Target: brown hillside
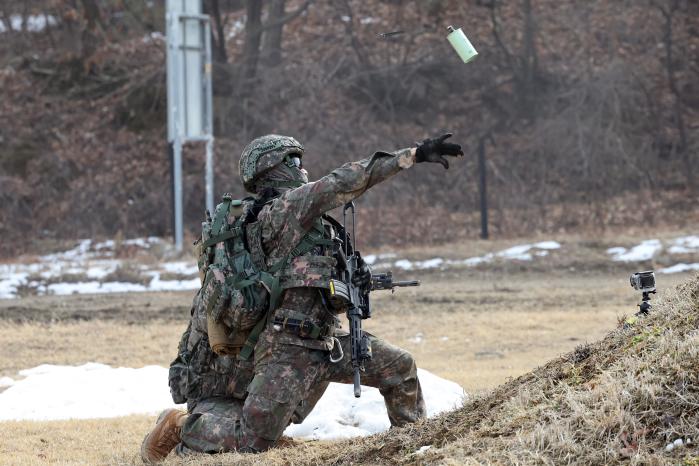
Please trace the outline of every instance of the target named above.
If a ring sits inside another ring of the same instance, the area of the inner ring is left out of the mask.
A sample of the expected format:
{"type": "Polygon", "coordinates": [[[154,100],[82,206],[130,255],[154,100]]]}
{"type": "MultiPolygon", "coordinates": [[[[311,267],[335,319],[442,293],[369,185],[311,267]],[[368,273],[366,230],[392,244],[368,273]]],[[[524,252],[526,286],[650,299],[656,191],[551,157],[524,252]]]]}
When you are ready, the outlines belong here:
{"type": "MultiPolygon", "coordinates": [[[[329,2],[291,0],[266,2],[261,12],[262,31],[249,27],[245,10],[257,2],[205,0],[205,8],[221,20],[214,24],[217,190],[243,194],[236,177],[237,158],[243,146],[254,137],[271,131],[294,135],[307,146],[307,165],[313,178],[350,159],[362,158],[377,149],[394,149],[449,128],[468,154],[447,173],[439,167],[419,167],[377,188],[360,202],[366,218],[382,218],[382,222],[362,222],[363,239],[370,243],[424,241],[425,228],[432,232],[430,242],[476,235],[478,227],[477,153],[480,140],[487,153],[492,232],[499,235],[666,224],[696,224],[696,156],[699,145],[699,28],[699,5],[685,0],[656,0],[647,2],[523,0],[518,2],[437,0],[433,1],[386,0],[329,2]],[[468,66],[460,62],[444,37],[449,24],[463,27],[481,54],[468,66]],[[406,31],[385,40],[379,33],[398,30],[406,31]],[[282,3],[286,15],[273,12],[282,3]]],[[[0,116],[0,251],[6,255],[30,248],[38,241],[95,236],[167,235],[171,231],[169,173],[165,136],[163,2],[36,0],[0,3],[0,116]],[[54,20],[45,30],[33,31],[28,19],[46,13],[54,20]],[[12,18],[25,18],[15,31],[12,18]]],[[[197,230],[203,203],[203,148],[188,150],[185,165],[185,214],[189,231],[197,230]]]]}

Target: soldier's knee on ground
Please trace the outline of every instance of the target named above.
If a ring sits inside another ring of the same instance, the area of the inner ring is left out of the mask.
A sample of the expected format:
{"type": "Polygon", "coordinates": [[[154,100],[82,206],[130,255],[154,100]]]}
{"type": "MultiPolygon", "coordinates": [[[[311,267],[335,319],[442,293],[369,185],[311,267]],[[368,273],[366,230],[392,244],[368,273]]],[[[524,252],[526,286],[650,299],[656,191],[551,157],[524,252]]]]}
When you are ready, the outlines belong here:
{"type": "Polygon", "coordinates": [[[181,431],[181,439],[182,445],[187,448],[178,448],[178,454],[187,451],[191,451],[205,453],[213,453],[228,452],[237,450],[239,446],[238,442],[240,434],[240,420],[236,419],[221,417],[211,413],[199,413],[191,413],[181,431]]]}
{"type": "Polygon", "coordinates": [[[181,436],[181,445],[177,451],[181,454],[185,452],[197,452],[216,453],[224,451],[235,451],[238,447],[238,439],[240,435],[243,403],[239,400],[228,397],[213,397],[196,401],[186,421],[182,427],[181,436]]]}
{"type": "Polygon", "coordinates": [[[266,449],[279,439],[287,426],[300,399],[302,390],[290,377],[283,384],[278,380],[273,380],[262,374],[258,374],[247,388],[249,393],[243,408],[244,433],[251,448],[262,448],[268,442],[266,449]]]}
{"type": "Polygon", "coordinates": [[[417,378],[417,367],[414,357],[408,352],[404,350],[399,350],[399,353],[395,355],[394,359],[381,371],[384,378],[384,385],[387,387],[397,386],[409,380],[417,378]]]}

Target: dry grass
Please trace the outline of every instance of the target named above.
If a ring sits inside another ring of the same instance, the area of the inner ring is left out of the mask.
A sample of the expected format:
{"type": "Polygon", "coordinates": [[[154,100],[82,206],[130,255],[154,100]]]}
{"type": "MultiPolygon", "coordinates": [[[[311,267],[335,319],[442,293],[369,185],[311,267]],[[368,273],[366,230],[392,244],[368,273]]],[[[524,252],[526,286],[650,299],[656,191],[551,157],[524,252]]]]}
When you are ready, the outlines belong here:
{"type": "MultiPolygon", "coordinates": [[[[259,455],[226,454],[213,457],[195,457],[185,464],[242,464],[246,465],[321,464],[635,464],[677,464],[696,465],[699,461],[699,449],[696,442],[699,435],[699,378],[697,371],[699,356],[699,277],[663,297],[651,316],[625,328],[620,327],[598,342],[577,349],[470,402],[462,408],[434,419],[366,438],[332,443],[308,443],[291,450],[278,450],[259,455]],[[689,437],[695,441],[690,445],[666,453],[664,445],[676,439],[689,437]],[[415,453],[419,448],[430,445],[430,449],[421,454],[415,453]]],[[[180,464],[182,460],[173,458],[169,464],[180,464]]]]}
{"type": "MultiPolygon", "coordinates": [[[[460,272],[422,274],[423,287],[376,295],[374,316],[365,328],[414,353],[420,366],[464,385],[470,393],[480,393],[463,409],[401,429],[363,439],[338,442],[308,442],[291,450],[275,450],[258,456],[232,454],[169,460],[170,464],[377,464],[595,464],[627,462],[634,464],[680,463],[684,455],[698,455],[695,446],[668,454],[660,451],[668,441],[681,435],[699,439],[697,411],[697,287],[696,281],[677,292],[667,292],[657,303],[652,316],[628,329],[615,331],[597,343],[586,345],[615,327],[619,316],[633,313],[636,298],[624,274],[555,275],[541,272],[523,274],[460,272]],[[433,446],[422,455],[413,453],[425,444],[433,446]],[[539,369],[536,365],[552,358],[557,358],[539,369]]],[[[0,303],[0,316],[10,316],[0,326],[0,375],[16,376],[16,371],[43,363],[77,364],[92,361],[131,367],[153,364],[167,365],[174,355],[189,300],[189,294],[136,294],[120,296],[83,296],[32,298],[16,303],[0,303]],[[33,318],[19,324],[15,315],[24,312],[33,318]],[[42,309],[53,317],[42,321],[42,309]]],[[[23,465],[42,463],[71,464],[137,464],[139,443],[153,421],[153,416],[131,416],[117,419],[0,423],[0,463],[23,465]]],[[[679,277],[659,277],[661,289],[668,289],[679,277]]]]}
{"type": "Polygon", "coordinates": [[[17,371],[43,364],[62,364],[77,365],[89,362],[98,362],[115,366],[136,367],[153,364],[167,366],[176,354],[178,341],[183,330],[182,324],[170,321],[152,322],[145,325],[135,325],[118,322],[94,321],[51,324],[13,324],[0,322],[0,346],[3,350],[0,356],[0,376],[16,377],[17,371]]]}

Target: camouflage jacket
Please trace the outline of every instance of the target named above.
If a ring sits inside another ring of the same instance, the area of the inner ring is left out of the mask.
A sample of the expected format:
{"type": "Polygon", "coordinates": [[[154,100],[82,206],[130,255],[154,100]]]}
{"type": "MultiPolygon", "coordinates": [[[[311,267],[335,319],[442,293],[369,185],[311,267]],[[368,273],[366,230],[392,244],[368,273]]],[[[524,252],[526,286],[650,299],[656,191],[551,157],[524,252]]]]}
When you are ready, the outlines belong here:
{"type": "MultiPolygon", "coordinates": [[[[378,152],[364,160],[348,163],[316,181],[285,192],[262,209],[257,217],[256,228],[260,235],[268,266],[272,266],[287,255],[316,224],[323,214],[356,198],[372,187],[414,164],[414,157],[409,149],[402,149],[392,153],[378,152]]],[[[310,285],[287,289],[284,293],[281,304],[270,320],[270,324],[264,333],[265,339],[317,349],[330,349],[332,332],[319,339],[302,338],[290,332],[274,331],[273,324],[274,318],[309,319],[321,326],[335,327],[337,319],[326,305],[319,289],[310,285]]],[[[297,258],[289,267],[302,269],[310,260],[306,256],[297,258]]]]}

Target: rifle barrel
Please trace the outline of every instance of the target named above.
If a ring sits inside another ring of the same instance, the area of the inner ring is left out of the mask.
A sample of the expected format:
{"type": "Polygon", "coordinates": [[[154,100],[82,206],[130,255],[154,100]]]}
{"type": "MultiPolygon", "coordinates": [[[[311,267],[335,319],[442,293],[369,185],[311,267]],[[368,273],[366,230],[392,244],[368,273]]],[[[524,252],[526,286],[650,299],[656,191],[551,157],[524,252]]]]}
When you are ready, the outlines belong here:
{"type": "Polygon", "coordinates": [[[409,281],[400,281],[394,282],[391,284],[395,287],[419,286],[421,281],[417,280],[411,280],[409,281]]]}

